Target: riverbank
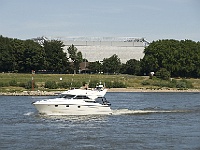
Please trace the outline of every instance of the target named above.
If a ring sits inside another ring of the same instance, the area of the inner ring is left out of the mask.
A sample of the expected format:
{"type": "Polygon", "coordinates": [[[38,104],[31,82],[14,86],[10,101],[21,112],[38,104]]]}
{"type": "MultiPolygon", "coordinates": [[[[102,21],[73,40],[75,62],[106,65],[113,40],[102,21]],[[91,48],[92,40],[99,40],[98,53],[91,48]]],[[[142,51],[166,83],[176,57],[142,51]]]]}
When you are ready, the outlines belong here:
{"type": "MultiPolygon", "coordinates": [[[[107,90],[109,91],[107,92],[195,92],[200,93],[200,89],[180,89],[182,90],[178,89],[144,89],[140,88],[142,89],[125,88],[111,88],[107,90]]],[[[55,96],[60,94],[64,91],[24,91],[22,92],[0,92],[0,95],[3,96],[55,96]]]]}
{"type": "Polygon", "coordinates": [[[143,88],[139,89],[127,88],[112,88],[107,90],[109,91],[107,92],[200,92],[200,89],[147,89],[143,88]]]}
{"type": "Polygon", "coordinates": [[[34,87],[34,91],[31,91],[32,85],[33,85],[30,79],[32,79],[32,74],[5,73],[0,73],[0,95],[13,95],[20,96],[22,95],[27,96],[31,95],[36,96],[40,96],[57,95],[70,88],[71,87],[79,87],[86,83],[90,82],[91,86],[95,84],[93,83],[99,82],[104,83],[107,88],[108,88],[108,92],[200,92],[200,79],[196,79],[192,78],[186,79],[176,78],[169,80],[162,80],[155,78],[149,80],[149,76],[145,76],[123,75],[124,74],[116,75],[92,74],[74,74],[76,75],[68,74],[34,74],[34,83],[37,85],[34,87]],[[50,80],[52,86],[47,86],[49,82],[50,80]],[[126,87],[124,88],[118,88],[120,87],[126,87]]]}

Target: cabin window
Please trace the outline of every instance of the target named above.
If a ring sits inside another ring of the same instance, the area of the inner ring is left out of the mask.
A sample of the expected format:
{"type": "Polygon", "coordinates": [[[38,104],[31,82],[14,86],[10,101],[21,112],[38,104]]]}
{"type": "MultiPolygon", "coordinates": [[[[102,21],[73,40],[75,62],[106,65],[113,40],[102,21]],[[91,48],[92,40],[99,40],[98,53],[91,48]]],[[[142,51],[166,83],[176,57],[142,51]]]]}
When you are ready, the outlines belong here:
{"type": "Polygon", "coordinates": [[[58,107],[58,105],[55,105],[55,107],[58,107]]]}
{"type": "Polygon", "coordinates": [[[64,95],[64,94],[60,96],[63,98],[70,99],[75,97],[75,95],[70,95],[68,94],[64,95]]]}
{"type": "Polygon", "coordinates": [[[84,102],[92,103],[96,103],[96,101],[86,101],[84,102]]]}
{"type": "Polygon", "coordinates": [[[90,98],[84,95],[79,95],[75,97],[77,98],[75,99],[88,99],[90,98]]]}
{"type": "Polygon", "coordinates": [[[69,105],[66,105],[66,107],[69,107],[69,105]]]}
{"type": "Polygon", "coordinates": [[[77,107],[80,108],[80,106],[77,107]]]}

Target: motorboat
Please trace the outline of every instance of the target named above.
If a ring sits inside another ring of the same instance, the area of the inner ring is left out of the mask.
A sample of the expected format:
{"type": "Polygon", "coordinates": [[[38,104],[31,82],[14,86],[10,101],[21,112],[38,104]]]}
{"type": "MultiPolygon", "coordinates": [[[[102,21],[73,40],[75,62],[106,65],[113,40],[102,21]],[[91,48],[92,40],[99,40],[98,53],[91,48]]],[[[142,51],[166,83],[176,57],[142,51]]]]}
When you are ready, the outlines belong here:
{"type": "Polygon", "coordinates": [[[106,100],[105,95],[107,90],[106,89],[102,90],[94,89],[95,90],[79,89],[74,89],[61,93],[60,97],[56,98],[38,101],[32,103],[41,114],[52,115],[107,115],[112,114],[112,112],[110,106],[111,104],[106,100]]]}

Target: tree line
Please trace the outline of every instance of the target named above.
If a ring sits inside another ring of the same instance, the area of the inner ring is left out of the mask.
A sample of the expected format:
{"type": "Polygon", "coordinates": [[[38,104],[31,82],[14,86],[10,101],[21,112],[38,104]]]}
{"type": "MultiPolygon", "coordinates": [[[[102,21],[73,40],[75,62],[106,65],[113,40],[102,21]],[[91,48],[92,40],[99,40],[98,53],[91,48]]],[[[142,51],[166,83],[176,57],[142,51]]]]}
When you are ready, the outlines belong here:
{"type": "Polygon", "coordinates": [[[144,53],[145,55],[143,59],[141,60],[141,64],[142,72],[147,73],[151,72],[152,71],[156,72],[163,71],[167,72],[170,76],[175,77],[196,77],[194,78],[200,77],[200,42],[195,42],[191,40],[180,40],[182,41],[174,40],[160,40],[152,42],[148,47],[145,48],[144,53]]]}
{"type": "Polygon", "coordinates": [[[168,40],[163,40],[153,41],[149,46],[144,48],[144,54],[145,54],[143,58],[139,60],[131,59],[124,64],[120,63],[120,58],[115,54],[109,58],[104,59],[102,64],[98,62],[94,62],[90,68],[95,72],[99,68],[105,73],[119,73],[137,75],[149,75],[153,71],[158,78],[167,79],[171,77],[185,77],[190,78],[188,77],[199,78],[200,76],[200,42],[195,42],[191,40],[180,40],[182,41],[174,40],[170,40],[166,39],[168,40]]]}
{"type": "Polygon", "coordinates": [[[45,41],[42,46],[36,42],[32,40],[22,40],[9,38],[1,36],[0,37],[0,71],[3,72],[13,72],[26,73],[31,72],[31,70],[51,71],[59,73],[65,73],[70,72],[69,62],[67,56],[63,51],[64,44],[60,41],[55,40],[47,41],[45,41]]]}
{"type": "MultiPolygon", "coordinates": [[[[144,56],[141,60],[132,59],[128,60],[125,64],[121,63],[120,58],[115,54],[108,58],[104,58],[103,61],[90,62],[88,68],[92,73],[97,73],[120,74],[143,75],[147,75],[151,72],[155,72],[157,76],[166,79],[170,77],[193,77],[197,78],[200,77],[200,42],[196,42],[189,40],[159,40],[157,41],[153,41],[149,46],[144,49],[144,56]]],[[[58,40],[44,41],[43,46],[32,40],[22,40],[9,38],[0,36],[0,59],[1,57],[0,66],[0,72],[7,72],[9,71],[14,72],[31,72],[31,70],[44,70],[49,71],[55,73],[77,73],[80,68],[79,64],[87,60],[83,58],[82,53],[73,45],[69,46],[67,50],[69,55],[63,51],[64,46],[63,42],[58,40]]]]}

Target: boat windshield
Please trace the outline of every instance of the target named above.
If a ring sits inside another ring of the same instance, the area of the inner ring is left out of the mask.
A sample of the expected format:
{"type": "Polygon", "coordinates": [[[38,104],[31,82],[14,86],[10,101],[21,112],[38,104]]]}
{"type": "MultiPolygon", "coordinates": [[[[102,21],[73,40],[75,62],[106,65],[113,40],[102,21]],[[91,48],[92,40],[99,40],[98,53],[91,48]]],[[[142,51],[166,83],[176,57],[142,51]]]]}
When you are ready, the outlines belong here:
{"type": "Polygon", "coordinates": [[[75,95],[65,94],[61,95],[61,99],[62,98],[70,99],[75,97],[75,95]]]}
{"type": "Polygon", "coordinates": [[[90,99],[90,98],[84,95],[78,95],[74,98],[77,99],[90,99]]]}

